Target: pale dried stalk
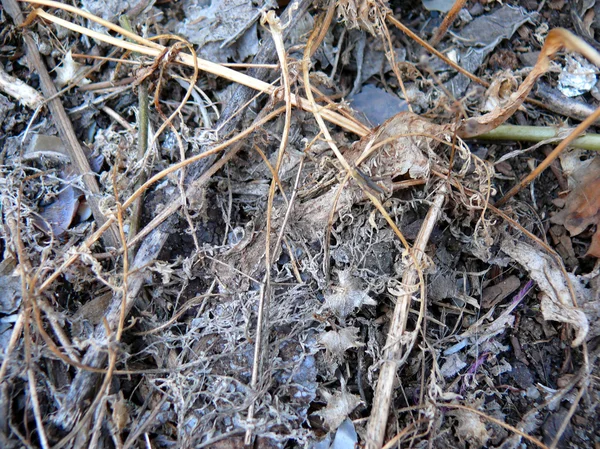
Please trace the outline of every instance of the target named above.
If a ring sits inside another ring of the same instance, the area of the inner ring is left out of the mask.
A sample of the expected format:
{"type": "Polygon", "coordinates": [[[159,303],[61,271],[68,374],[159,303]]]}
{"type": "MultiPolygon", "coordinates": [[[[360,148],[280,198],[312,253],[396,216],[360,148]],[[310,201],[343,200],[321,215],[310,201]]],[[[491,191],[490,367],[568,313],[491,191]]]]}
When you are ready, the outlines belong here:
{"type": "MultiPolygon", "coordinates": [[[[56,2],[45,0],[40,0],[31,3],[64,9],[94,21],[142,44],[138,44],[97,32],[61,19],[38,8],[32,14],[76,32],[115,46],[149,56],[158,57],[165,51],[165,47],[147,40],[128,32],[122,28],[98,18],[88,13],[84,14],[81,10],[56,2]]],[[[200,58],[194,58],[191,54],[179,53],[175,61],[191,67],[197,66],[201,70],[230,80],[262,92],[274,95],[277,88],[265,82],[223,66],[200,58]]],[[[370,130],[355,120],[351,120],[329,109],[323,109],[321,113],[324,119],[360,136],[366,135],[370,130]]],[[[312,109],[310,103],[305,99],[292,94],[291,99],[292,104],[307,111],[312,109]]]]}
{"type": "Polygon", "coordinates": [[[412,253],[415,260],[406,268],[402,280],[406,293],[397,299],[387,339],[381,368],[373,401],[371,415],[368,422],[366,438],[366,448],[371,449],[378,449],[382,447],[384,440],[390,405],[393,397],[394,383],[399,366],[405,359],[415,341],[416,334],[424,315],[424,310],[427,298],[422,295],[420,299],[421,303],[421,311],[417,325],[408,348],[404,351],[402,342],[406,340],[406,326],[413,294],[417,289],[421,270],[419,265],[423,259],[428,241],[441,212],[445,200],[449,190],[446,184],[443,184],[435,197],[415,242],[412,253]]]}
{"type": "Polygon", "coordinates": [[[0,91],[1,91],[14,98],[19,102],[33,109],[37,108],[44,102],[44,98],[39,92],[22,81],[21,80],[10,75],[0,68],[0,91]]]}
{"type": "MultiPolygon", "coordinates": [[[[269,25],[271,36],[274,41],[281,68],[285,103],[285,121],[276,164],[272,181],[270,187],[268,199],[266,231],[265,238],[265,268],[264,283],[261,287],[261,293],[259,301],[259,310],[258,314],[251,382],[251,391],[258,392],[260,379],[268,349],[268,332],[269,308],[271,293],[270,277],[271,263],[271,239],[272,209],[278,178],[278,173],[288,141],[291,124],[292,109],[290,80],[282,33],[282,26],[274,11],[270,11],[264,16],[269,25]]],[[[257,398],[255,397],[248,409],[247,421],[248,425],[245,436],[245,446],[252,443],[255,407],[257,398]]],[[[276,254],[276,246],[272,251],[276,254]]]]}

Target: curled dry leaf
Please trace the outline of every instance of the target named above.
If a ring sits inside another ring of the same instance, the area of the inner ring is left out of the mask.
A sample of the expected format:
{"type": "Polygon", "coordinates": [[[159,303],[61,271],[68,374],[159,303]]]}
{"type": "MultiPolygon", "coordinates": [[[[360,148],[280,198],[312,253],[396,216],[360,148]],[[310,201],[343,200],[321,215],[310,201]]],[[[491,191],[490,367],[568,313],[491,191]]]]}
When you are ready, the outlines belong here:
{"type": "Polygon", "coordinates": [[[325,302],[324,307],[332,311],[339,319],[343,320],[356,309],[364,305],[377,305],[376,301],[368,295],[368,291],[360,288],[360,283],[358,279],[353,277],[350,270],[339,271],[339,286],[333,287],[331,292],[325,294],[325,302]]]}
{"type": "MultiPolygon", "coordinates": [[[[61,65],[55,69],[57,76],[55,80],[56,84],[60,87],[62,87],[73,82],[81,75],[85,68],[78,63],[74,61],[71,51],[70,51],[65,54],[65,56],[61,65]]],[[[89,84],[90,82],[88,79],[84,78],[77,83],[81,85],[84,84],[89,84]]]]}
{"type": "Polygon", "coordinates": [[[57,195],[56,200],[42,209],[40,213],[41,220],[36,218],[35,222],[44,232],[48,233],[52,232],[54,236],[60,236],[67,230],[73,221],[78,210],[82,193],[76,188],[68,185],[57,195]]]}
{"type": "Polygon", "coordinates": [[[338,14],[347,25],[348,29],[358,28],[368,32],[373,35],[377,35],[383,24],[382,21],[389,10],[387,1],[383,0],[340,0],[337,2],[338,8],[338,14]]]}
{"type": "Polygon", "coordinates": [[[337,429],[353,410],[362,402],[360,397],[349,393],[346,390],[343,382],[341,391],[332,394],[324,390],[320,391],[327,404],[327,406],[323,409],[315,413],[322,418],[325,424],[330,430],[337,429]]]}
{"type": "Polygon", "coordinates": [[[470,443],[471,447],[485,447],[490,437],[490,435],[485,425],[477,414],[466,410],[457,410],[452,412],[452,415],[458,419],[458,425],[456,428],[456,434],[460,440],[470,443]]]}
{"type": "MultiPolygon", "coordinates": [[[[593,158],[590,163],[583,166],[574,172],[572,177],[576,185],[565,200],[565,206],[563,210],[551,218],[551,222],[562,225],[567,229],[572,237],[578,235],[591,225],[598,225],[600,217],[600,158],[593,158]]],[[[600,236],[597,229],[592,239],[591,245],[586,255],[600,257],[600,236]]]]}
{"type": "MultiPolygon", "coordinates": [[[[568,282],[563,272],[554,260],[548,255],[534,247],[525,243],[507,239],[502,242],[501,250],[528,271],[531,279],[535,281],[541,291],[541,308],[544,319],[571,324],[575,328],[576,336],[572,345],[577,346],[584,342],[588,334],[589,328],[589,322],[585,313],[574,305],[568,286],[568,282]]],[[[572,276],[569,280],[573,283],[579,282],[572,276]]],[[[574,286],[579,287],[583,290],[583,286],[574,286]]]]}
{"type": "Polygon", "coordinates": [[[559,51],[564,49],[580,53],[593,63],[600,67],[600,54],[586,42],[564,29],[556,28],[549,32],[539,57],[533,69],[516,92],[512,94],[506,104],[484,115],[467,119],[459,126],[458,133],[462,138],[473,137],[491,131],[506,121],[520,106],[539,77],[549,71],[551,58],[559,51]]]}
{"type": "Polygon", "coordinates": [[[364,346],[364,344],[358,340],[358,335],[359,329],[355,327],[348,327],[340,329],[339,331],[328,331],[319,337],[319,344],[326,349],[326,357],[336,362],[342,361],[345,351],[351,348],[356,348],[364,346]]]}

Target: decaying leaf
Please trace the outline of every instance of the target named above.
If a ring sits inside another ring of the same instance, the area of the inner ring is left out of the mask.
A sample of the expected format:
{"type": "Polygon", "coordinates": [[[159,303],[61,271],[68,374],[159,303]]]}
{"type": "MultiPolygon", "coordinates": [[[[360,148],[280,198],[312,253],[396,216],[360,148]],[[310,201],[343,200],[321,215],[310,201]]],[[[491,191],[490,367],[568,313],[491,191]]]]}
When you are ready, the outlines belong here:
{"type": "Polygon", "coordinates": [[[357,348],[365,345],[358,340],[358,335],[359,329],[355,327],[347,327],[341,329],[338,331],[330,331],[323,334],[319,339],[320,345],[324,347],[326,351],[326,356],[334,362],[342,361],[345,351],[351,348],[357,348]]]}
{"type": "Polygon", "coordinates": [[[452,415],[457,418],[458,422],[456,429],[456,434],[461,441],[467,441],[471,446],[469,447],[484,447],[489,439],[490,435],[484,423],[478,415],[466,410],[457,410],[452,412],[452,415]]]}
{"type": "MultiPolygon", "coordinates": [[[[86,68],[74,61],[71,51],[70,51],[65,54],[63,61],[61,65],[55,69],[57,76],[55,80],[56,84],[60,87],[64,86],[74,81],[86,68]]],[[[90,82],[88,79],[84,78],[77,83],[79,84],[89,84],[90,82]]]]}
{"type": "Polygon", "coordinates": [[[330,430],[337,429],[353,410],[362,402],[360,397],[349,393],[346,390],[343,382],[341,391],[332,394],[324,390],[320,391],[327,404],[327,406],[323,409],[315,413],[322,418],[325,424],[330,430]]]}
{"type": "Polygon", "coordinates": [[[466,120],[459,126],[458,134],[463,138],[476,136],[492,130],[506,121],[520,106],[539,77],[549,71],[551,58],[559,51],[563,49],[580,53],[596,65],[600,67],[600,54],[586,42],[564,29],[558,28],[549,32],[535,66],[516,92],[512,94],[506,105],[479,117],[473,117],[466,120]]]}
{"type": "MultiPolygon", "coordinates": [[[[591,225],[598,225],[600,217],[600,158],[596,157],[573,173],[572,177],[576,185],[565,200],[565,205],[564,209],[550,219],[552,223],[563,225],[569,232],[573,236],[578,235],[591,225]]],[[[600,236],[597,230],[592,239],[591,245],[586,254],[596,257],[600,257],[600,236]]]]}
{"type": "Polygon", "coordinates": [[[55,201],[41,209],[40,216],[43,220],[35,220],[36,224],[48,234],[51,230],[54,236],[60,236],[69,228],[78,210],[82,193],[76,188],[68,185],[58,194],[55,201]]]}
{"type": "MultiPolygon", "coordinates": [[[[541,308],[544,319],[571,324],[575,328],[576,337],[572,345],[577,346],[584,342],[587,336],[589,328],[589,321],[583,311],[573,305],[573,301],[568,286],[568,282],[563,273],[551,257],[529,244],[506,239],[502,242],[501,250],[522,266],[536,283],[541,291],[541,308]]],[[[573,276],[568,280],[572,283],[578,283],[577,279],[573,276]]]]}
{"type": "Polygon", "coordinates": [[[333,287],[331,292],[325,294],[325,302],[324,307],[332,311],[339,319],[343,320],[356,309],[364,305],[377,305],[376,301],[368,295],[368,291],[360,288],[359,280],[352,276],[350,269],[339,272],[339,286],[333,287]]]}
{"type": "Polygon", "coordinates": [[[337,2],[338,8],[338,13],[342,20],[346,22],[349,29],[358,28],[367,31],[373,35],[376,35],[383,24],[382,20],[385,16],[388,10],[387,0],[341,0],[337,2]]]}
{"type": "Polygon", "coordinates": [[[517,89],[518,83],[511,71],[506,71],[495,75],[494,79],[490,85],[486,92],[486,99],[482,110],[488,112],[502,106],[506,103],[513,91],[517,89]]]}

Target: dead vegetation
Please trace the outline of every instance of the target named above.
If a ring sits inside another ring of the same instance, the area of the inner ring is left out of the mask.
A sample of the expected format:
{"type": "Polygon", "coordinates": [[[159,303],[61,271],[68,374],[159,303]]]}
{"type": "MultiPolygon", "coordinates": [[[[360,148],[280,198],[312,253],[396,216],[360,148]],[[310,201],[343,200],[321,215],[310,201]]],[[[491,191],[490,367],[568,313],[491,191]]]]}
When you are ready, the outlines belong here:
{"type": "Polygon", "coordinates": [[[597,196],[594,152],[571,149],[600,116],[600,108],[584,116],[565,107],[558,112],[582,120],[551,149],[545,140],[527,151],[505,152],[502,146],[473,139],[513,120],[550,126],[553,115],[531,93],[536,83],[556,80],[557,62],[577,53],[600,68],[599,52],[571,31],[554,27],[522,7],[456,0],[443,20],[421,6],[412,12],[380,1],[291,2],[278,17],[272,5],[225,0],[201,6],[194,2],[82,2],[85,8],[44,0],[33,3],[3,0],[0,88],[15,101],[0,96],[1,119],[3,244],[1,309],[0,440],[2,447],[331,447],[495,447],[594,447],[599,444],[597,427],[598,285],[597,196]],[[514,36],[519,36],[522,54],[536,53],[536,64],[522,69],[510,59],[516,58],[514,36]],[[430,43],[410,30],[426,17],[440,19],[436,29],[422,28],[430,43]],[[483,71],[489,82],[470,73],[496,63],[505,71],[483,71]],[[526,158],[545,145],[546,154],[538,163],[526,158]],[[361,107],[360,91],[368,79],[372,89],[361,107]],[[551,203],[561,183],[561,212],[551,203]],[[510,50],[495,51],[507,39],[510,50]]]}

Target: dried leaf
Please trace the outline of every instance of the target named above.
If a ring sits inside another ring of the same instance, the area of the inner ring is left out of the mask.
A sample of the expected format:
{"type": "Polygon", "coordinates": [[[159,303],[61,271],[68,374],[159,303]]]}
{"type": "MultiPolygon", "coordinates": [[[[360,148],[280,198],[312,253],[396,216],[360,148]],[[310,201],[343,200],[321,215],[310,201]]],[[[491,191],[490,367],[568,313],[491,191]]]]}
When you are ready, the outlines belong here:
{"type": "MultiPolygon", "coordinates": [[[[575,328],[576,337],[572,345],[577,346],[584,342],[589,330],[589,322],[584,312],[574,306],[566,280],[563,273],[552,258],[534,247],[522,242],[517,242],[508,239],[502,242],[501,250],[527,270],[530,276],[537,284],[541,292],[541,308],[544,319],[571,324],[575,328]]],[[[577,280],[571,276],[570,281],[576,284],[577,280]]]]}
{"type": "Polygon", "coordinates": [[[364,305],[376,305],[377,303],[368,295],[368,291],[360,288],[359,280],[353,277],[350,270],[339,271],[339,286],[333,287],[331,292],[325,294],[325,302],[324,307],[330,310],[339,318],[343,320],[356,309],[364,305]]]}
{"type": "MultiPolygon", "coordinates": [[[[595,157],[587,164],[575,171],[572,176],[576,184],[575,188],[570,193],[565,200],[565,205],[564,209],[550,219],[552,223],[563,225],[569,232],[573,236],[578,235],[591,225],[598,225],[600,217],[600,158],[595,157]]],[[[597,230],[592,239],[592,243],[587,254],[596,257],[600,257],[600,237],[597,230]]]]}
{"type": "Polygon", "coordinates": [[[81,193],[79,190],[69,185],[58,194],[55,201],[44,207],[40,213],[41,220],[36,218],[35,223],[44,231],[48,233],[51,231],[55,237],[63,234],[70,226],[78,210],[81,193]]]}
{"type": "Polygon", "coordinates": [[[458,419],[458,424],[456,431],[457,436],[461,441],[465,441],[469,443],[471,447],[481,447],[485,446],[490,437],[490,435],[484,424],[478,414],[465,410],[457,410],[451,413],[458,419]]]}
{"type": "Polygon", "coordinates": [[[322,418],[325,424],[330,430],[337,429],[353,410],[362,402],[360,397],[349,393],[345,389],[345,385],[342,383],[342,390],[333,394],[323,390],[321,393],[324,398],[327,402],[327,406],[323,409],[314,413],[322,418]]]}
{"type": "Polygon", "coordinates": [[[340,329],[339,331],[330,331],[320,336],[319,341],[320,345],[324,347],[326,351],[326,356],[333,361],[337,362],[342,361],[345,351],[351,348],[356,348],[364,346],[364,344],[358,340],[358,335],[359,329],[355,327],[348,327],[340,329]]]}
{"type": "Polygon", "coordinates": [[[387,1],[383,0],[340,0],[337,2],[338,8],[338,14],[347,25],[348,29],[358,28],[362,30],[367,31],[374,36],[378,34],[380,29],[384,24],[381,22],[389,10],[387,1]]]}
{"type": "MultiPolygon", "coordinates": [[[[60,87],[64,86],[74,81],[82,72],[85,68],[81,66],[81,65],[74,61],[71,51],[66,53],[61,66],[55,68],[57,75],[55,82],[60,87]]],[[[77,83],[79,84],[89,84],[90,82],[88,79],[84,78],[77,83]]]]}
{"type": "Polygon", "coordinates": [[[600,67],[600,54],[586,42],[564,29],[559,28],[551,30],[548,34],[535,66],[516,92],[512,94],[506,105],[479,117],[473,117],[462,122],[457,133],[463,138],[472,137],[493,130],[507,120],[520,106],[539,77],[546,73],[550,66],[551,57],[563,49],[580,53],[593,63],[600,67]]]}

